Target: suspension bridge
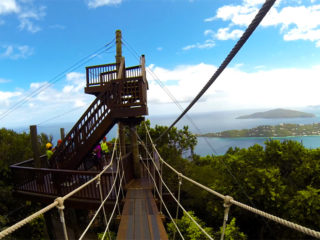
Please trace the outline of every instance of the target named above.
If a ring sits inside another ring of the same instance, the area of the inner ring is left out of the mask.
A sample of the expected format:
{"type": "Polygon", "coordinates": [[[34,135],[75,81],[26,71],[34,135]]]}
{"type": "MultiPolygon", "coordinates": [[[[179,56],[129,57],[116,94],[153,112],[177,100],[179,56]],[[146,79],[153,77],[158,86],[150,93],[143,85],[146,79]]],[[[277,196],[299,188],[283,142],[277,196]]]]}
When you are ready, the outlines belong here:
{"type": "MultiPolygon", "coordinates": [[[[221,199],[224,207],[221,235],[220,239],[224,239],[225,231],[231,205],[235,206],[315,238],[320,238],[320,232],[302,226],[247,205],[207,187],[176,170],[161,157],[146,126],[146,141],[142,140],[137,133],[136,126],[144,120],[144,116],[148,114],[147,99],[148,83],[146,77],[145,58],[142,54],[139,66],[126,67],[121,47],[121,33],[118,29],[116,33],[116,42],[117,46],[116,63],[86,67],[86,82],[85,93],[95,95],[95,99],[71,130],[49,160],[44,156],[39,156],[36,143],[34,147],[34,158],[10,166],[14,176],[14,191],[16,195],[45,204],[45,207],[17,223],[0,232],[0,238],[4,238],[31,221],[43,215],[47,216],[46,221],[50,222],[49,212],[56,208],[59,215],[62,237],[66,239],[89,239],[88,234],[96,219],[102,216],[104,227],[102,239],[111,238],[110,227],[113,221],[120,220],[116,239],[169,239],[162,220],[166,217],[175,225],[175,234],[182,239],[185,239],[176,222],[179,212],[186,214],[199,230],[209,239],[214,239],[189,213],[181,203],[180,199],[181,187],[183,181],[190,183],[211,194],[213,198],[221,199]],[[101,171],[92,170],[88,161],[88,154],[113,127],[118,124],[118,136],[113,146],[110,159],[101,171]],[[75,223],[67,219],[65,211],[73,208],[78,208],[94,210],[89,223],[78,233],[71,234],[70,230],[75,223]],[[163,177],[163,166],[177,176],[178,182],[178,193],[173,193],[163,177]],[[176,215],[171,214],[164,193],[177,205],[176,215]],[[129,130],[130,145],[126,145],[125,129],[129,130]]],[[[273,5],[276,0],[267,0],[245,32],[222,64],[203,89],[170,127],[167,131],[176,124],[199,99],[217,78],[243,45],[273,5]]],[[[60,236],[50,236],[55,239],[60,236]]]]}

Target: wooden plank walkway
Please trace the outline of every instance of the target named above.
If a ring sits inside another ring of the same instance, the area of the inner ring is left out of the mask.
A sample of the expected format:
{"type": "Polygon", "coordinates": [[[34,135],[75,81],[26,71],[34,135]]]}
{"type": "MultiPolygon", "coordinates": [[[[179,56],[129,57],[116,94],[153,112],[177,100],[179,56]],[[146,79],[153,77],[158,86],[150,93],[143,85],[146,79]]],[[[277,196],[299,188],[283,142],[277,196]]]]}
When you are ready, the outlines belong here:
{"type": "Polygon", "coordinates": [[[150,187],[143,182],[138,180],[128,186],[128,188],[122,213],[120,225],[118,231],[117,238],[118,240],[131,239],[141,240],[146,239],[159,240],[157,239],[166,240],[168,239],[168,237],[164,227],[154,199],[150,187]]]}

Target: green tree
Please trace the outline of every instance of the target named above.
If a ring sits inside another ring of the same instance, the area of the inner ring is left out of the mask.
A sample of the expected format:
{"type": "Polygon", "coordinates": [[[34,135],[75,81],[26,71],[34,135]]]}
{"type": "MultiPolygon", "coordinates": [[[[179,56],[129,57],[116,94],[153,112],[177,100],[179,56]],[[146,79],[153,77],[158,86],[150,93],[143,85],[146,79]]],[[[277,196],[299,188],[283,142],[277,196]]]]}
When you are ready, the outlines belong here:
{"type": "MultiPolygon", "coordinates": [[[[198,227],[189,217],[185,212],[181,218],[176,220],[176,224],[182,235],[186,240],[195,240],[208,239],[207,237],[198,227]]],[[[191,216],[204,230],[207,233],[211,236],[213,235],[213,231],[211,227],[206,227],[204,222],[194,215],[194,212],[190,211],[188,212],[191,216]]],[[[172,222],[167,224],[168,234],[170,239],[172,239],[174,234],[179,235],[173,223],[172,222]]]]}

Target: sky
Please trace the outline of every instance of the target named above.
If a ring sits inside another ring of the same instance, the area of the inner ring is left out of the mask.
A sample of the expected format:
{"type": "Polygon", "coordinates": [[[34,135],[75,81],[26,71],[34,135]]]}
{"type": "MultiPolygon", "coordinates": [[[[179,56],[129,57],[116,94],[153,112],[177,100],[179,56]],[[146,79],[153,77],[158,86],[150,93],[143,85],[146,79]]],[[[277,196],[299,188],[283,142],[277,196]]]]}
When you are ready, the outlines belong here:
{"type": "MultiPolygon", "coordinates": [[[[149,86],[148,95],[149,116],[154,116],[171,114],[178,115],[198,93],[218,68],[252,20],[264,2],[263,0],[79,0],[0,0],[0,128],[7,128],[59,122],[75,122],[82,114],[93,100],[93,96],[84,93],[86,66],[115,62],[115,31],[120,28],[123,38],[123,55],[126,60],[126,66],[139,65],[139,55],[145,54],[149,86]]],[[[304,107],[320,108],[320,13],[320,0],[278,0],[263,21],[229,65],[190,112],[199,113],[248,109],[265,109],[280,108],[300,109],[304,107]]]]}

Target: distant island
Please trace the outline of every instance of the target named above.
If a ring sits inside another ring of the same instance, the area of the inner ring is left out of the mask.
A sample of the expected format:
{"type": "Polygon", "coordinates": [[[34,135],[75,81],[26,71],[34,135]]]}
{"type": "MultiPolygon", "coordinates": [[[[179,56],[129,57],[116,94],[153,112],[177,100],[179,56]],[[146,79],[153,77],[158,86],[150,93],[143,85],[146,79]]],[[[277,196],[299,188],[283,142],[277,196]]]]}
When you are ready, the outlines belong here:
{"type": "Polygon", "coordinates": [[[237,137],[276,137],[299,136],[305,136],[320,135],[320,123],[315,123],[313,124],[282,124],[273,126],[267,125],[259,126],[255,128],[249,129],[235,130],[231,130],[213,133],[209,133],[196,136],[201,137],[220,137],[224,138],[237,137]]]}
{"type": "Polygon", "coordinates": [[[286,118],[309,118],[316,117],[314,114],[297,111],[293,110],[284,109],[278,108],[280,109],[274,109],[269,111],[263,112],[257,112],[249,115],[245,115],[237,117],[236,119],[253,119],[260,118],[267,119],[286,118]]]}

